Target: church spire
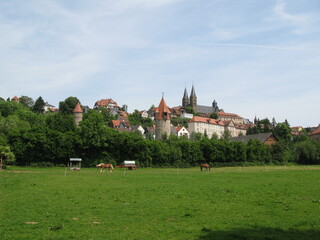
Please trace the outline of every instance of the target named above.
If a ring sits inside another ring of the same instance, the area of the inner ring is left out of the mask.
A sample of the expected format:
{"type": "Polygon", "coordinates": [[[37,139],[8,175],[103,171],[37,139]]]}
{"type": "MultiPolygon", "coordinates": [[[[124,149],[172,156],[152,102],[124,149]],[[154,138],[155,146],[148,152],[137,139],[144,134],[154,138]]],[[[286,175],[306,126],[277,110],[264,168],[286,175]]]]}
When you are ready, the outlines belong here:
{"type": "Polygon", "coordinates": [[[190,106],[193,107],[194,111],[197,112],[197,97],[195,92],[194,85],[192,85],[192,88],[190,98],[190,106]]]}
{"type": "Polygon", "coordinates": [[[185,87],[184,94],[182,101],[182,106],[185,107],[189,105],[190,103],[187,91],[187,90],[185,87]]]}
{"type": "Polygon", "coordinates": [[[190,98],[192,97],[196,97],[195,88],[194,90],[194,85],[192,85],[192,88],[190,98]]]}

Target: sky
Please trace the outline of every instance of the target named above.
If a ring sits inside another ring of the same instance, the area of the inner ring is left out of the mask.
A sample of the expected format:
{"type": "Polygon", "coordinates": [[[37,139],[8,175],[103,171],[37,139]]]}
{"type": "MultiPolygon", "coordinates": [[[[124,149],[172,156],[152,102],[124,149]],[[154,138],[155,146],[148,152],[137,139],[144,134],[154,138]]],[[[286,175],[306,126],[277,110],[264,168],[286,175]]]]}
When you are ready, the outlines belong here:
{"type": "Polygon", "coordinates": [[[131,0],[0,0],[0,97],[29,96],[35,100],[40,96],[50,104],[57,106],[69,96],[76,96],[83,105],[93,106],[95,102],[101,99],[112,98],[121,106],[127,103],[129,111],[149,109],[152,104],[158,105],[163,94],[168,107],[181,106],[185,86],[189,94],[193,84],[197,95],[198,104],[210,106],[215,99],[219,107],[230,113],[235,113],[252,121],[256,115],[260,119],[267,118],[282,122],[287,119],[291,126],[318,126],[320,122],[320,26],[320,0],[131,0]]]}

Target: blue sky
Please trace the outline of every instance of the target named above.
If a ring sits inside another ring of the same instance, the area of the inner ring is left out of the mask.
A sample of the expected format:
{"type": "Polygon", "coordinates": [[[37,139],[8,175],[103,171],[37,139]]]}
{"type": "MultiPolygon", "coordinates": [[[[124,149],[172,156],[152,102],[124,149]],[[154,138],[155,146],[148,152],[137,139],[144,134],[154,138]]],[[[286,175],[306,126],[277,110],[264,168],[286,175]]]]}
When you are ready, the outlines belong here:
{"type": "Polygon", "coordinates": [[[251,120],[255,117],[272,119],[281,122],[287,119],[291,125],[316,126],[320,123],[319,95],[320,57],[320,1],[316,0],[128,0],[27,0],[0,0],[0,96],[4,98],[25,95],[35,99],[40,96],[51,104],[58,106],[59,102],[70,96],[77,96],[83,105],[93,106],[96,101],[105,98],[113,98],[120,105],[127,104],[130,111],[147,109],[153,104],[157,105],[160,101],[163,91],[167,104],[171,107],[180,105],[185,86],[189,93],[194,83],[199,105],[211,105],[214,98],[226,112],[235,113],[251,120]]]}

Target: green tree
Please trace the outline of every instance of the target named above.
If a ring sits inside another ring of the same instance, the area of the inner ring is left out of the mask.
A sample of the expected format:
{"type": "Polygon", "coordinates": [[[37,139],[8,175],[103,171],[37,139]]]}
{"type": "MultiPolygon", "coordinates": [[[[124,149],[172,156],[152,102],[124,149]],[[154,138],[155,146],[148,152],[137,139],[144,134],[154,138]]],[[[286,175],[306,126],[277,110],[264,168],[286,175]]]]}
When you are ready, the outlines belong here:
{"type": "Polygon", "coordinates": [[[319,164],[320,162],[320,143],[318,142],[309,140],[309,141],[298,142],[294,147],[294,158],[297,163],[302,164],[319,164]]]}
{"type": "Polygon", "coordinates": [[[34,112],[39,114],[43,114],[44,113],[44,109],[45,103],[41,96],[35,101],[35,103],[32,109],[33,111],[34,112]]]}
{"type": "Polygon", "coordinates": [[[224,132],[222,134],[221,139],[227,140],[231,138],[232,136],[230,131],[228,130],[224,130],[224,132]]]}
{"type": "Polygon", "coordinates": [[[17,111],[23,109],[23,105],[20,104],[16,102],[12,101],[6,101],[4,102],[0,102],[0,114],[2,117],[6,117],[10,115],[14,115],[17,111]]]}
{"type": "Polygon", "coordinates": [[[290,128],[286,123],[278,123],[276,127],[275,127],[273,132],[277,139],[288,143],[289,142],[290,142],[292,137],[291,133],[291,129],[290,128]]]}
{"type": "Polygon", "coordinates": [[[142,123],[142,119],[140,115],[138,110],[136,108],[133,113],[128,116],[129,120],[132,126],[133,125],[141,125],[142,123]]]}
{"type": "Polygon", "coordinates": [[[188,113],[195,115],[196,114],[193,107],[189,106],[187,106],[186,108],[185,106],[185,111],[188,113]]]}
{"type": "Polygon", "coordinates": [[[54,130],[61,132],[75,131],[76,128],[74,123],[74,119],[72,115],[60,113],[54,113],[46,114],[46,126],[51,129],[54,130]]]}
{"type": "Polygon", "coordinates": [[[60,112],[67,114],[72,114],[75,107],[78,102],[80,103],[79,99],[77,97],[73,97],[71,96],[69,97],[63,101],[60,101],[59,104],[59,108],[60,112]]]}
{"type": "Polygon", "coordinates": [[[218,114],[214,112],[215,113],[211,113],[210,116],[210,118],[215,119],[219,119],[219,118],[218,114]]]}
{"type": "Polygon", "coordinates": [[[15,156],[13,152],[11,152],[10,146],[0,146],[0,171],[3,167],[4,166],[8,164],[11,164],[15,162],[15,156]]]}
{"type": "Polygon", "coordinates": [[[33,107],[35,103],[33,99],[31,97],[25,96],[21,96],[19,99],[19,103],[23,105],[28,108],[32,109],[32,107],[33,107]]]}

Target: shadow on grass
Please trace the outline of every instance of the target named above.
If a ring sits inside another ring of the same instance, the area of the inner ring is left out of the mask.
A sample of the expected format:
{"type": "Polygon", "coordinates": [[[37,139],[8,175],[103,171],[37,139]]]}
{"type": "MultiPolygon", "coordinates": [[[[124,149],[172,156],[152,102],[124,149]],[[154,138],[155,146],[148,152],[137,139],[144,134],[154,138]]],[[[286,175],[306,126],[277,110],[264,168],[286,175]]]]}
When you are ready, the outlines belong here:
{"type": "Polygon", "coordinates": [[[206,228],[202,228],[203,234],[196,240],[320,240],[320,230],[300,230],[294,229],[284,230],[276,228],[257,227],[252,229],[237,229],[226,231],[222,231],[218,230],[214,231],[210,229],[206,228]]]}

